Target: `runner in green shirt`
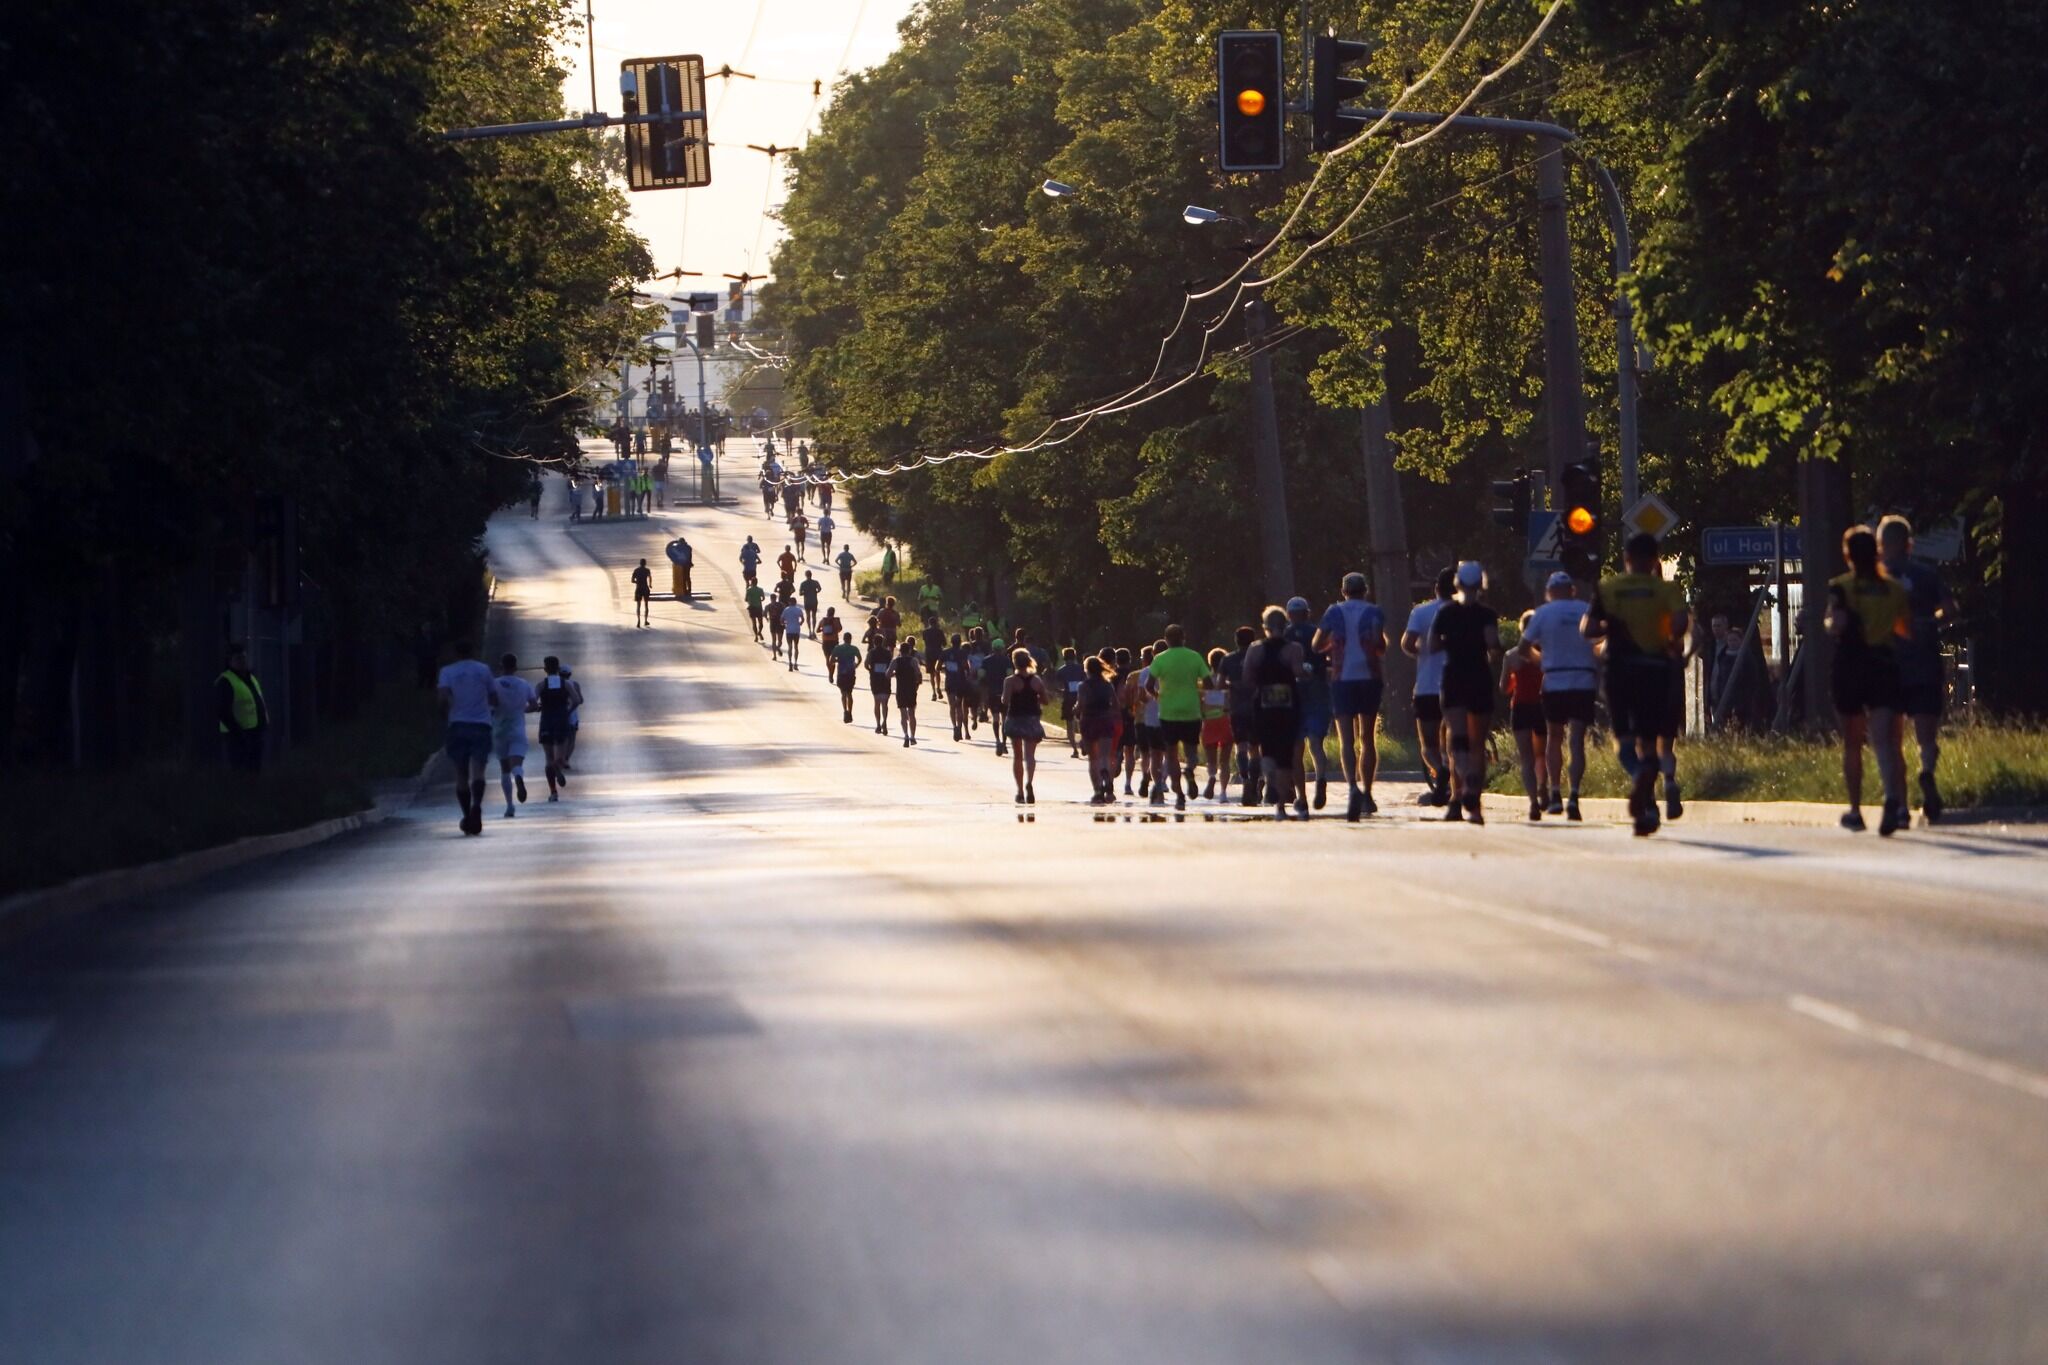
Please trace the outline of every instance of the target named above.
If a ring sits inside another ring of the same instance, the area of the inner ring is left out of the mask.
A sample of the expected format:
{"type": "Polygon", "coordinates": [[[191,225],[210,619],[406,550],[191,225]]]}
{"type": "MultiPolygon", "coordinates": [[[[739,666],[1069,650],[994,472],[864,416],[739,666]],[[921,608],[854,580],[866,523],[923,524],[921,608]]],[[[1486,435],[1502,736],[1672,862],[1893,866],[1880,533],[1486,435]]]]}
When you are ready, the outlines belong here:
{"type": "Polygon", "coordinates": [[[1158,699],[1159,728],[1165,745],[1167,770],[1171,773],[1177,808],[1186,808],[1183,774],[1188,788],[1195,786],[1194,766],[1199,749],[1202,717],[1201,689],[1210,671],[1204,656],[1186,646],[1184,627],[1171,623],[1165,633],[1167,648],[1155,655],[1150,665],[1151,688],[1158,699]]]}

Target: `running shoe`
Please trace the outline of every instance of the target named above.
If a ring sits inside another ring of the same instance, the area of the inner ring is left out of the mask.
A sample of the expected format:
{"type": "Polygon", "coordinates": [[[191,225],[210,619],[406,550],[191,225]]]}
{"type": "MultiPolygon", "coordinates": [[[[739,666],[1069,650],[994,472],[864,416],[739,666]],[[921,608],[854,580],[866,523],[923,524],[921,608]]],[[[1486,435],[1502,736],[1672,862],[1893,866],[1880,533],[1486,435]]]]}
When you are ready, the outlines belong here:
{"type": "Polygon", "coordinates": [[[1852,809],[1843,813],[1839,821],[1840,827],[1851,832],[1863,832],[1868,828],[1860,811],[1852,809]]]}
{"type": "Polygon", "coordinates": [[[1185,810],[1187,803],[1185,792],[1177,792],[1175,798],[1176,810],[1185,810]]]}
{"type": "Polygon", "coordinates": [[[1540,822],[1544,812],[1544,803],[1539,799],[1533,797],[1530,801],[1528,817],[1530,822],[1540,822]]]}
{"type": "Polygon", "coordinates": [[[1897,803],[1887,800],[1883,807],[1878,832],[1883,837],[1890,837],[1899,829],[1909,822],[1910,815],[1903,807],[1903,803],[1897,803]]]}
{"type": "Polygon", "coordinates": [[[1150,802],[1152,806],[1164,807],[1165,803],[1165,793],[1163,789],[1159,789],[1154,791],[1151,795],[1150,802]]]}
{"type": "Polygon", "coordinates": [[[555,791],[551,790],[548,798],[550,802],[557,802],[559,799],[559,794],[555,791]]]}
{"type": "Polygon", "coordinates": [[[1138,788],[1137,794],[1142,797],[1149,794],[1151,785],[1151,778],[1149,773],[1141,777],[1138,788]]]}
{"type": "Polygon", "coordinates": [[[1215,800],[1217,790],[1215,781],[1213,775],[1207,785],[1203,799],[1210,800],[1215,800]]]}
{"type": "Polygon", "coordinates": [[[1655,833],[1661,824],[1657,806],[1654,800],[1650,799],[1643,802],[1633,824],[1634,834],[1639,837],[1646,837],[1655,833]]]}
{"type": "Polygon", "coordinates": [[[1464,818],[1464,810],[1461,802],[1446,802],[1442,820],[1446,822],[1462,822],[1464,818]]]}
{"type": "Polygon", "coordinates": [[[1546,808],[1546,813],[1550,815],[1562,815],[1566,813],[1563,799],[1559,793],[1551,792],[1546,808]]]}
{"type": "Polygon", "coordinates": [[[1938,790],[1934,774],[1930,772],[1922,772],[1917,779],[1922,798],[1922,812],[1929,825],[1938,822],[1941,818],[1944,808],[1944,804],[1938,790]]]}
{"type": "Polygon", "coordinates": [[[1473,794],[1464,798],[1468,821],[1476,825],[1481,825],[1485,823],[1481,798],[1478,794],[1473,794]]]}
{"type": "Polygon", "coordinates": [[[515,773],[514,780],[517,798],[520,803],[524,803],[528,798],[527,787],[522,773],[515,773]]]}
{"type": "Polygon", "coordinates": [[[1316,787],[1313,805],[1315,809],[1319,811],[1325,808],[1327,800],[1327,776],[1319,773],[1316,780],[1316,787]]]}
{"type": "Polygon", "coordinates": [[[1304,819],[1309,818],[1309,806],[1305,797],[1298,795],[1294,802],[1294,810],[1297,817],[1304,819]]]}
{"type": "Polygon", "coordinates": [[[516,817],[516,806],[511,804],[507,804],[504,810],[502,818],[512,818],[516,817]]]}
{"type": "Polygon", "coordinates": [[[1682,803],[1679,785],[1676,781],[1666,781],[1666,792],[1665,818],[1674,821],[1682,817],[1684,808],[1682,803]]]}
{"type": "Polygon", "coordinates": [[[1364,811],[1364,793],[1355,787],[1351,789],[1348,803],[1346,819],[1351,822],[1357,822],[1362,818],[1364,811]]]}
{"type": "Polygon", "coordinates": [[[1025,795],[1026,799],[1026,804],[1035,804],[1035,784],[1027,782],[1025,795]]]}
{"type": "Polygon", "coordinates": [[[1020,790],[1015,793],[1014,800],[1014,804],[1025,804],[1025,793],[1020,790]]]}
{"type": "Polygon", "coordinates": [[[1576,796],[1567,802],[1565,809],[1566,818],[1570,822],[1582,822],[1582,817],[1579,800],[1576,796]]]}
{"type": "Polygon", "coordinates": [[[1363,792],[1363,814],[1368,817],[1377,815],[1378,807],[1376,801],[1369,790],[1363,792]]]}

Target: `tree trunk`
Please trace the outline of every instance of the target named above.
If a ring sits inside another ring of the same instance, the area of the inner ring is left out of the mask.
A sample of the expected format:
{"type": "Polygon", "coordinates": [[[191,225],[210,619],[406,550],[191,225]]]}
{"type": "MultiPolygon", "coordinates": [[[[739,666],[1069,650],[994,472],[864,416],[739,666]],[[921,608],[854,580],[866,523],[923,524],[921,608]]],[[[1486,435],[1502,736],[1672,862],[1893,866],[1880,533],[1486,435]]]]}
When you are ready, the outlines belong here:
{"type": "Polygon", "coordinates": [[[1378,403],[1361,410],[1361,430],[1368,496],[1368,522],[1374,599],[1384,612],[1390,639],[1385,662],[1382,713],[1388,734],[1403,738],[1412,733],[1414,662],[1399,650],[1398,637],[1405,623],[1411,590],[1405,512],[1391,438],[1391,409],[1385,394],[1378,403]]]}
{"type": "Polygon", "coordinates": [[[1833,642],[1825,630],[1828,580],[1842,572],[1840,540],[1847,527],[1849,500],[1849,472],[1839,460],[1803,460],[1799,467],[1799,513],[1802,561],[1801,643],[1804,656],[1803,679],[1806,725],[1809,731],[1833,730],[1837,720],[1831,693],[1833,642]]]}

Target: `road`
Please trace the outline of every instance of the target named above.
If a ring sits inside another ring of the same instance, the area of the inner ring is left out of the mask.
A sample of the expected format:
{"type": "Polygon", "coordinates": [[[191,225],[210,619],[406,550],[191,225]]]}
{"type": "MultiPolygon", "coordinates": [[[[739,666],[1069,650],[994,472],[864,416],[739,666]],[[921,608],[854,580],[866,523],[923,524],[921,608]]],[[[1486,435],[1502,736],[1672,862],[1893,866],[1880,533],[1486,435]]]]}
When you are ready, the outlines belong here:
{"type": "Polygon", "coordinates": [[[2048,836],[2022,829],[1921,832],[1895,840],[1687,819],[1646,843],[1607,823],[1439,827],[1393,789],[1383,819],[1284,826],[1198,805],[1185,819],[1089,808],[1078,768],[1049,751],[1031,811],[1012,805],[1006,763],[935,734],[916,751],[842,723],[814,658],[790,675],[751,642],[735,598],[738,537],[770,523],[744,506],[570,529],[552,515],[493,524],[496,646],[571,659],[590,696],[571,795],[464,840],[441,790],[379,828],[67,923],[0,955],[0,1359],[25,1365],[115,1362],[1398,1362],[1402,1365],[1700,1362],[2043,1362],[2048,1348],[2048,836]],[[683,526],[699,549],[704,602],[658,605],[654,630],[633,629],[626,572],[683,526]]]}

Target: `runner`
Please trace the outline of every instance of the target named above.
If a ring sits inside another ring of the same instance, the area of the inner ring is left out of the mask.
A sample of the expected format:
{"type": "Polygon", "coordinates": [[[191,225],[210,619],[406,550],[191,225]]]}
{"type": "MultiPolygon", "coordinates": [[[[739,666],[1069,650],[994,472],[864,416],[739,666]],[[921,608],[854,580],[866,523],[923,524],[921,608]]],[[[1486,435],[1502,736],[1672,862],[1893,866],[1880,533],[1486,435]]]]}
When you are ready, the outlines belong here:
{"type": "Polygon", "coordinates": [[[1115,802],[1116,752],[1119,712],[1115,669],[1107,649],[1090,658],[1084,664],[1085,676],[1076,697],[1076,706],[1082,739],[1087,751],[1093,794],[1090,804],[1106,805],[1115,802]]]}
{"type": "Polygon", "coordinates": [[[771,644],[771,657],[777,659],[783,658],[783,643],[787,625],[785,609],[788,604],[784,596],[785,586],[779,584],[773,597],[766,606],[771,644]]]}
{"type": "Polygon", "coordinates": [[[1519,621],[1520,634],[1516,646],[1508,651],[1502,663],[1500,683],[1510,702],[1510,727],[1516,744],[1521,777],[1530,802],[1529,821],[1540,821],[1553,796],[1549,788],[1550,767],[1547,755],[1547,730],[1542,700],[1544,673],[1535,650],[1527,645],[1527,633],[1536,613],[1525,610],[1519,621]]]}
{"type": "Polygon", "coordinates": [[[809,526],[809,519],[799,506],[790,513],[787,524],[794,540],[799,559],[807,559],[807,542],[809,526]]]}
{"type": "Polygon", "coordinates": [[[559,800],[558,789],[566,784],[562,775],[570,733],[569,717],[575,697],[573,686],[561,669],[559,659],[551,655],[544,658],[544,675],[538,688],[539,714],[538,736],[544,752],[544,770],[549,785],[551,802],[559,800]]]}
{"type": "Polygon", "coordinates": [[[1912,721],[1918,753],[1919,767],[1917,783],[1921,796],[1923,816],[1929,824],[1939,821],[1944,809],[1935,778],[1939,755],[1939,731],[1945,703],[1946,686],[1940,648],[1940,631],[1956,618],[1956,602],[1933,565],[1913,557],[1913,527],[1905,517],[1894,515],[1883,517],[1877,531],[1885,573],[1906,590],[1911,634],[1891,644],[1899,666],[1901,709],[1912,721]]]}
{"type": "Polygon", "coordinates": [[[829,655],[828,670],[840,693],[844,724],[853,723],[853,699],[862,668],[863,655],[860,646],[842,634],[838,638],[839,642],[829,655]]]}
{"type": "Polygon", "coordinates": [[[968,718],[967,735],[971,740],[976,729],[988,720],[980,681],[982,667],[988,651],[985,636],[981,628],[975,627],[968,632],[963,658],[964,666],[960,675],[960,686],[967,695],[968,718]]]}
{"type": "Polygon", "coordinates": [[[758,583],[758,566],[762,557],[762,550],[750,534],[740,550],[739,554],[744,580],[747,584],[752,585],[758,583]]]}
{"type": "MultiPolygon", "coordinates": [[[[572,670],[566,663],[560,667],[560,675],[567,683],[569,693],[568,734],[562,745],[559,767],[563,775],[572,769],[571,761],[580,736],[580,709],[584,701],[584,694],[579,682],[573,679],[572,670]]],[[[562,786],[567,786],[567,776],[560,776],[562,786]]]]}
{"type": "Polygon", "coordinates": [[[829,517],[834,499],[835,487],[828,477],[817,485],[817,499],[821,513],[829,517]]]}
{"type": "Polygon", "coordinates": [[[882,635],[890,649],[894,650],[901,628],[902,620],[895,596],[885,596],[881,606],[875,613],[873,618],[877,629],[882,635]]]}
{"type": "Polygon", "coordinates": [[[1445,761],[1443,743],[1444,729],[1441,699],[1441,681],[1444,659],[1434,642],[1433,621],[1443,604],[1450,600],[1455,589],[1453,568],[1440,571],[1435,586],[1436,598],[1416,605],[1411,612],[1400,643],[1403,652],[1416,660],[1413,705],[1417,735],[1429,787],[1420,804],[1446,806],[1455,794],[1457,775],[1445,761]]]}
{"type": "Polygon", "coordinates": [[[764,515],[772,519],[775,511],[777,489],[776,485],[777,475],[770,472],[773,463],[771,453],[770,459],[763,467],[759,481],[759,487],[763,499],[764,515]]]}
{"type": "Polygon", "coordinates": [[[875,733],[886,736],[889,732],[887,723],[894,661],[890,643],[879,632],[870,637],[865,663],[869,676],[875,719],[875,733]]]}
{"type": "Polygon", "coordinates": [[[1142,757],[1142,749],[1137,721],[1138,715],[1139,690],[1132,653],[1126,648],[1117,648],[1115,656],[1114,677],[1118,685],[1119,718],[1117,748],[1119,764],[1123,774],[1125,795],[1133,795],[1132,776],[1142,757]]]}
{"type": "Polygon", "coordinates": [[[439,670],[437,692],[447,717],[445,751],[452,764],[461,817],[460,828],[468,836],[482,833],[481,803],[485,785],[484,770],[493,746],[493,720],[497,699],[490,668],[473,657],[473,645],[465,639],[455,644],[456,659],[439,670]]]}
{"type": "Polygon", "coordinates": [[[569,521],[573,524],[582,522],[582,492],[580,480],[577,475],[571,472],[566,481],[569,509],[569,521]]]}
{"type": "Polygon", "coordinates": [[[1152,798],[1155,804],[1164,805],[1163,784],[1158,779],[1163,742],[1158,732],[1158,705],[1151,678],[1151,662],[1164,644],[1163,640],[1141,648],[1136,659],[1136,672],[1129,674],[1130,706],[1135,715],[1139,770],[1138,796],[1152,798]]]}
{"type": "Polygon", "coordinates": [[[1077,694],[1087,675],[1074,647],[1069,646],[1062,651],[1062,662],[1052,676],[1051,685],[1059,699],[1062,725],[1068,737],[1071,757],[1081,757],[1081,737],[1076,717],[1077,694]]]}
{"type": "MultiPolygon", "coordinates": [[[[1285,604],[1289,615],[1288,638],[1302,646],[1309,670],[1301,684],[1302,734],[1307,760],[1301,767],[1305,779],[1311,763],[1315,773],[1314,809],[1320,810],[1326,806],[1328,782],[1326,740],[1330,729],[1332,705],[1329,656],[1313,646],[1318,630],[1310,621],[1311,606],[1305,597],[1295,596],[1285,604]]],[[[1306,816],[1303,801],[1297,800],[1297,812],[1306,816]]]]}
{"type": "Polygon", "coordinates": [[[794,599],[788,599],[781,613],[781,625],[787,651],[787,671],[793,672],[798,671],[798,659],[799,645],[805,631],[806,609],[794,599]]]}
{"type": "Polygon", "coordinates": [[[924,627],[922,633],[922,657],[928,670],[933,699],[938,700],[943,697],[942,687],[943,657],[948,642],[936,612],[927,612],[924,617],[924,627]]]}
{"type": "Polygon", "coordinates": [[[969,677],[967,648],[962,635],[955,632],[941,656],[941,670],[945,676],[945,691],[955,743],[971,734],[972,721],[971,698],[974,689],[964,680],[969,677]]]}
{"type": "Polygon", "coordinates": [[[827,608],[823,616],[818,622],[815,633],[820,642],[828,680],[833,677],[835,651],[844,632],[844,624],[836,614],[836,609],[827,608]]]}
{"type": "Polygon", "coordinates": [[[1037,749],[1044,736],[1042,713],[1048,697],[1044,681],[1038,676],[1036,661],[1026,648],[1018,648],[1008,657],[1012,671],[1003,683],[999,699],[1003,720],[1003,732],[1013,744],[1013,773],[1017,786],[1016,802],[1020,804],[1035,804],[1035,770],[1037,749]]]}
{"type": "Polygon", "coordinates": [[[1219,671],[1229,690],[1230,718],[1242,804],[1253,807],[1259,804],[1262,788],[1256,726],[1256,688],[1244,672],[1244,659],[1260,632],[1252,626],[1241,626],[1235,631],[1236,650],[1227,656],[1219,671]]]}
{"type": "Polygon", "coordinates": [[[894,685],[895,695],[902,730],[904,747],[916,747],[916,708],[924,680],[924,664],[917,654],[915,638],[907,637],[902,640],[899,652],[891,667],[890,678],[894,685]]]}
{"type": "Polygon", "coordinates": [[[644,626],[651,628],[651,597],[652,575],[646,559],[642,558],[630,576],[633,585],[637,628],[644,626]]]}
{"type": "MultiPolygon", "coordinates": [[[[1171,779],[1177,809],[1186,809],[1188,792],[1194,787],[1196,756],[1201,742],[1202,712],[1201,691],[1209,676],[1209,664],[1200,653],[1186,646],[1185,628],[1178,623],[1167,625],[1163,647],[1152,660],[1149,683],[1156,703],[1164,771],[1171,779]]],[[[1155,785],[1154,802],[1159,803],[1163,795],[1155,785]]]]}
{"type": "Polygon", "coordinates": [[[506,802],[503,819],[516,816],[515,796],[521,804],[528,799],[523,774],[523,760],[528,750],[526,714],[539,708],[537,694],[531,684],[517,675],[517,659],[508,652],[501,658],[499,675],[492,680],[496,695],[493,719],[493,751],[499,765],[501,785],[506,802]]]}
{"type": "MultiPolygon", "coordinates": [[[[817,525],[821,554],[821,558],[828,562],[832,560],[833,535],[836,528],[836,522],[828,510],[821,510],[817,525]]],[[[829,485],[822,485],[821,488],[829,488],[829,485]]]]}
{"type": "Polygon", "coordinates": [[[1378,811],[1372,792],[1377,770],[1377,719],[1383,699],[1383,661],[1387,644],[1384,613],[1370,598],[1365,575],[1356,571],[1346,574],[1340,586],[1341,599],[1325,610],[1311,647],[1327,652],[1332,658],[1331,700],[1340,742],[1340,759],[1349,792],[1346,818],[1353,822],[1378,811]]]}
{"type": "Polygon", "coordinates": [[[1207,660],[1209,671],[1201,692],[1202,714],[1201,742],[1209,775],[1204,799],[1219,800],[1219,780],[1221,785],[1221,800],[1228,800],[1233,743],[1230,713],[1230,690],[1220,670],[1230,656],[1228,651],[1219,646],[1210,650],[1207,660]]]}
{"type": "Polygon", "coordinates": [[[817,633],[819,614],[819,601],[824,588],[807,568],[803,580],[798,586],[798,595],[802,603],[804,626],[815,637],[817,633]]]}
{"type": "Polygon", "coordinates": [[[762,640],[766,614],[765,609],[767,594],[758,582],[753,582],[745,589],[745,600],[753,637],[758,643],[762,640]]]}
{"type": "Polygon", "coordinates": [[[1585,638],[1607,641],[1606,687],[1610,720],[1619,749],[1629,750],[1634,766],[1629,808],[1637,836],[1653,834],[1659,826],[1654,787],[1661,766],[1666,778],[1670,818],[1682,815],[1676,776],[1675,741],[1679,717],[1673,698],[1673,676],[1681,663],[1684,642],[1690,634],[1689,612],[1677,587],[1661,578],[1658,541],[1640,532],[1624,544],[1624,572],[1601,579],[1581,627],[1585,638]]]}
{"type": "Polygon", "coordinates": [[[838,570],[843,600],[850,600],[852,595],[853,579],[853,571],[857,561],[850,548],[843,548],[833,561],[838,570]]]}
{"type": "Polygon", "coordinates": [[[1595,691],[1598,680],[1596,657],[1582,631],[1588,605],[1577,598],[1577,585],[1567,572],[1554,571],[1546,582],[1546,601],[1536,609],[1525,629],[1520,647],[1537,651],[1542,670],[1542,704],[1546,726],[1547,785],[1550,795],[1546,814],[1564,814],[1569,822],[1581,821],[1580,794],[1586,763],[1584,738],[1595,717],[1595,691]],[[1569,780],[1569,798],[1560,804],[1561,777],[1569,780]],[[1567,744],[1570,755],[1568,769],[1564,761],[1567,744]]]}
{"type": "Polygon", "coordinates": [[[1286,610],[1274,604],[1262,613],[1263,634],[1246,652],[1243,674],[1255,692],[1254,724],[1261,753],[1265,794],[1274,805],[1277,819],[1289,819],[1289,798],[1294,795],[1297,811],[1302,808],[1296,788],[1301,752],[1300,726],[1301,722],[1300,683],[1308,668],[1304,647],[1286,637],[1290,622],[1286,610]]]}
{"type": "Polygon", "coordinates": [[[790,545],[786,544],[784,551],[776,558],[776,565],[780,573],[780,581],[794,585],[795,575],[799,562],[790,545]]]}
{"type": "Polygon", "coordinates": [[[998,637],[989,641],[988,652],[983,658],[980,676],[983,710],[994,715],[995,752],[999,757],[1008,754],[1006,717],[1002,705],[1003,691],[1013,666],[1004,640],[998,637]]]}
{"type": "Polygon", "coordinates": [[[1456,598],[1443,604],[1433,617],[1432,638],[1442,658],[1440,693],[1444,721],[1449,730],[1451,758],[1463,799],[1450,801],[1444,819],[1484,824],[1482,797],[1486,781],[1486,746],[1494,703],[1494,668],[1502,654],[1498,631],[1498,612],[1480,598],[1487,581],[1479,561],[1465,561],[1456,568],[1456,598]]]}
{"type": "Polygon", "coordinates": [[[1912,639],[1911,607],[1906,586],[1886,575],[1879,564],[1877,535],[1867,526],[1856,526],[1844,534],[1841,548],[1850,571],[1830,580],[1826,627],[1837,643],[1832,680],[1833,701],[1842,721],[1843,772],[1849,807],[1840,821],[1845,830],[1862,831],[1863,746],[1867,740],[1876,754],[1884,802],[1878,833],[1888,838],[1911,820],[1905,788],[1900,714],[1901,691],[1897,641],[1912,639]]]}

